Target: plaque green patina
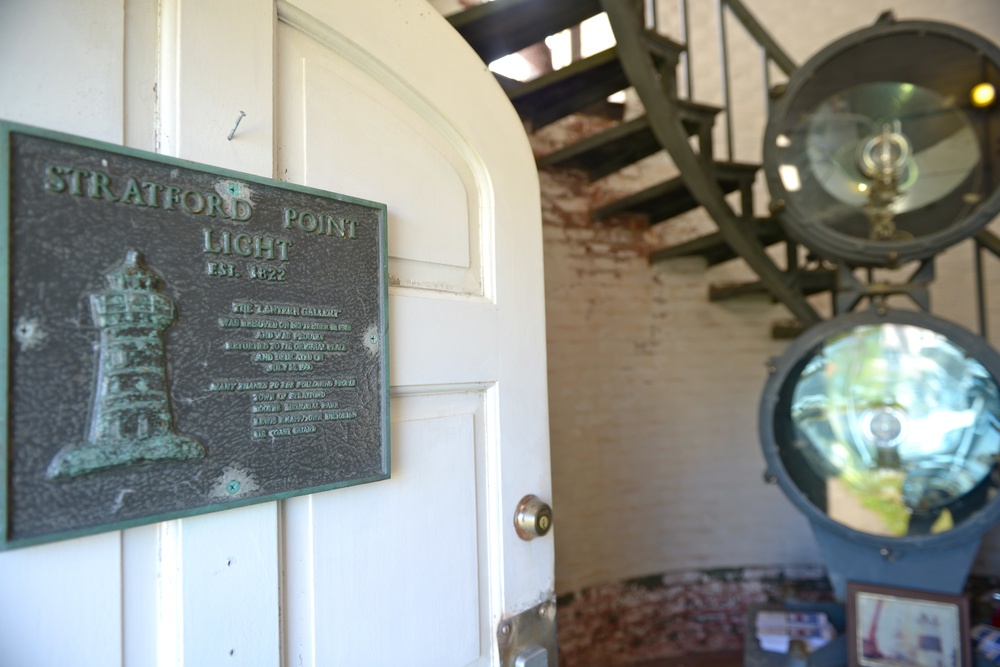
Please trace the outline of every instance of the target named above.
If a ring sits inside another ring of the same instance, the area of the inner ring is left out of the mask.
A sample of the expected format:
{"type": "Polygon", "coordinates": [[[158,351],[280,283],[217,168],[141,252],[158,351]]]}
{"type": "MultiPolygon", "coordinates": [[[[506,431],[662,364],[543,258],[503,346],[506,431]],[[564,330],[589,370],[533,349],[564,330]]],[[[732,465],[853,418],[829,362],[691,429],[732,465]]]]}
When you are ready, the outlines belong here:
{"type": "Polygon", "coordinates": [[[0,309],[2,427],[6,456],[0,458],[3,518],[0,549],[22,546],[386,479],[390,469],[389,436],[386,207],[369,201],[0,121],[2,259],[9,281],[7,307],[0,309]]]}
{"type": "Polygon", "coordinates": [[[131,249],[121,266],[106,274],[109,290],[89,295],[92,316],[100,331],[100,344],[89,436],[83,444],[71,444],[62,449],[49,466],[48,477],[72,476],[110,467],[160,459],[184,459],[205,457],[205,447],[196,440],[175,434],[167,386],[165,349],[161,334],[174,321],[174,304],[168,297],[157,291],[159,280],[144,264],[142,255],[131,249]]]}

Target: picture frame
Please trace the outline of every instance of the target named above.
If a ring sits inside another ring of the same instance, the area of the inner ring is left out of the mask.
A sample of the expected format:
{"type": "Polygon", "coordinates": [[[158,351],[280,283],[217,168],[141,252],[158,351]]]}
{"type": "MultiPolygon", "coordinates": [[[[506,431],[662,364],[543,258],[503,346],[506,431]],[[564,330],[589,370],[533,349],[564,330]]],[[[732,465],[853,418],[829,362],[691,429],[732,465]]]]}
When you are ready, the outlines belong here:
{"type": "Polygon", "coordinates": [[[970,667],[972,663],[969,633],[969,616],[968,599],[963,596],[848,581],[846,606],[848,667],[970,667]]]}

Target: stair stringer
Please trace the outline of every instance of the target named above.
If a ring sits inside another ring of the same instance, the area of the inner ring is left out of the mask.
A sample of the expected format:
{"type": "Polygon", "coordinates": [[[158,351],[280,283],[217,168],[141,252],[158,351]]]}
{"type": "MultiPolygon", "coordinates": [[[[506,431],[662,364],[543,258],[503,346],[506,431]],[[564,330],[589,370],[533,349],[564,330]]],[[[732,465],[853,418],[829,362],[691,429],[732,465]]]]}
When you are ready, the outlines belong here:
{"type": "Polygon", "coordinates": [[[789,284],[789,277],[771,259],[753,231],[732,210],[719,186],[707,171],[705,162],[690,146],[675,106],[662,86],[658,69],[645,45],[645,30],[631,0],[600,0],[616,37],[618,54],[625,72],[646,110],[654,135],[676,164],[689,190],[710,215],[731,248],[745,260],[771,294],[786,306],[796,318],[807,327],[823,320],[801,293],[789,284]]]}

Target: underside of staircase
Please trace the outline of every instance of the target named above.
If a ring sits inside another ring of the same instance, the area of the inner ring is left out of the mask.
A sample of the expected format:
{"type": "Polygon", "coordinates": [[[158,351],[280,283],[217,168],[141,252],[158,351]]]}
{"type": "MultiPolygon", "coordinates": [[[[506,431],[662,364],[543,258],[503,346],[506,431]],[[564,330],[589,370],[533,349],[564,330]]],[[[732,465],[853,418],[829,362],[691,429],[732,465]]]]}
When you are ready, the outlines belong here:
{"type": "MultiPolygon", "coordinates": [[[[776,219],[754,216],[753,187],[760,165],[715,159],[713,127],[723,109],[678,97],[678,69],[685,46],[647,27],[641,4],[633,0],[494,0],[450,16],[449,21],[487,63],[538,44],[547,36],[572,28],[590,17],[606,12],[617,45],[522,83],[497,76],[529,131],[536,131],[569,115],[599,109],[616,92],[632,88],[646,113],[538,158],[539,168],[581,169],[592,182],[665,150],[680,174],[615,200],[589,212],[595,223],[620,215],[640,215],[651,225],[666,225],[681,214],[702,207],[718,230],[693,240],[651,252],[650,263],[681,257],[701,256],[711,265],[740,258],[757,274],[757,280],[746,283],[710,286],[709,297],[714,301],[765,292],[788,308],[796,324],[775,326],[774,335],[793,335],[821,319],[806,297],[835,288],[836,272],[815,262],[806,265],[799,261],[797,245],[787,239],[776,219]],[[769,246],[785,243],[786,267],[779,267],[766,250],[769,246]],[[739,199],[739,211],[730,206],[730,199],[739,199]]],[[[741,19],[763,32],[738,0],[726,0],[741,19]]],[[[795,66],[778,50],[773,62],[787,73],[795,66]]]]}

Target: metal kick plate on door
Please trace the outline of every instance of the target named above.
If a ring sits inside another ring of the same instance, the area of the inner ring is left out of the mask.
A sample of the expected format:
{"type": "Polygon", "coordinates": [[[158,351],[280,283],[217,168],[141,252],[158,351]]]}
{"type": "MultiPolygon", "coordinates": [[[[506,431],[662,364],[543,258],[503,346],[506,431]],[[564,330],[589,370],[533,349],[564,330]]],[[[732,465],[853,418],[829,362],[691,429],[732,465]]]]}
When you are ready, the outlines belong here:
{"type": "Polygon", "coordinates": [[[8,281],[9,304],[0,314],[8,329],[2,339],[5,433],[4,516],[0,548],[26,545],[382,479],[389,474],[386,206],[373,202],[13,124],[0,123],[2,222],[8,244],[0,255],[8,281]]]}
{"type": "Polygon", "coordinates": [[[556,608],[556,598],[552,597],[536,606],[500,622],[497,633],[501,667],[556,667],[558,663],[556,608]]]}

